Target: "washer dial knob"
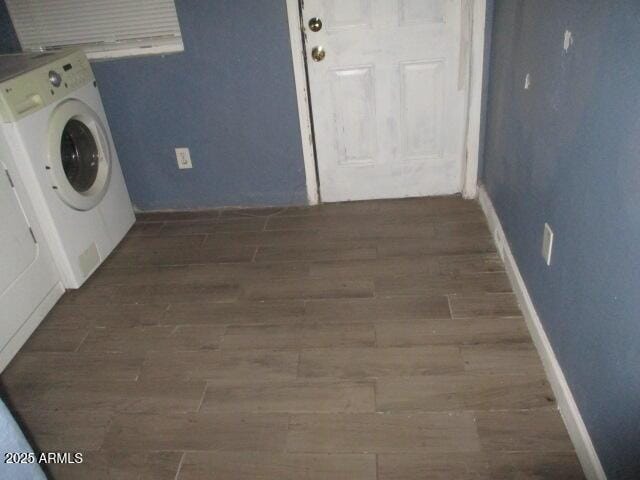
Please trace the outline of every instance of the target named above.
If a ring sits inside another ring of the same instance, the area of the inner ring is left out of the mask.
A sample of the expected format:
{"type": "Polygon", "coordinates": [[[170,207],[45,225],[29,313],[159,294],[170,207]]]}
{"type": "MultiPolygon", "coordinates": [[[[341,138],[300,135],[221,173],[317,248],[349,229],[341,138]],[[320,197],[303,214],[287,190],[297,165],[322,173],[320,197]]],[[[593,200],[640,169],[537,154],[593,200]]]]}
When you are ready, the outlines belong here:
{"type": "Polygon", "coordinates": [[[60,74],[54,70],[50,70],[48,74],[49,82],[50,80],[51,85],[55,87],[59,87],[60,86],[62,82],[62,78],[60,74]]]}

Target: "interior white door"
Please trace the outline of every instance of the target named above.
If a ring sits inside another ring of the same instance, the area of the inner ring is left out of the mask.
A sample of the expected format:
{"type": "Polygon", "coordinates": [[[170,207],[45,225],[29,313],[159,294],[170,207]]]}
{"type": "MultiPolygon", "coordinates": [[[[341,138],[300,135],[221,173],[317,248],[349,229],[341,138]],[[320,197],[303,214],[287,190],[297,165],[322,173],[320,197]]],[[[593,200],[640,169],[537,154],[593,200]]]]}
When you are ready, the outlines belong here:
{"type": "Polygon", "coordinates": [[[304,0],[303,18],[321,197],[323,201],[338,201],[451,194],[461,191],[466,126],[469,22],[462,21],[468,10],[468,0],[304,0]],[[325,56],[319,61],[317,47],[321,47],[325,56]],[[318,24],[316,18],[323,23],[317,32],[318,24]]]}

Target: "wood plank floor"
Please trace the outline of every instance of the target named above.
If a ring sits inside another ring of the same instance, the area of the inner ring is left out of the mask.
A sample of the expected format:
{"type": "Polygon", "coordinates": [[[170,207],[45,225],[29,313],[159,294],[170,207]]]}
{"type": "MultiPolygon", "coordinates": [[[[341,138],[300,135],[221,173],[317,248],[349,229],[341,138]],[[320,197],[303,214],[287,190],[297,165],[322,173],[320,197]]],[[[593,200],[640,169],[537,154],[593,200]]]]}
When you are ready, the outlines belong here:
{"type": "Polygon", "coordinates": [[[455,197],[362,202],[293,208],[142,214],[127,238],[81,290],[66,293],[1,377],[5,396],[40,451],[83,451],[84,464],[51,466],[50,475],[55,479],[267,480],[579,479],[583,476],[538,358],[478,205],[455,197]]]}

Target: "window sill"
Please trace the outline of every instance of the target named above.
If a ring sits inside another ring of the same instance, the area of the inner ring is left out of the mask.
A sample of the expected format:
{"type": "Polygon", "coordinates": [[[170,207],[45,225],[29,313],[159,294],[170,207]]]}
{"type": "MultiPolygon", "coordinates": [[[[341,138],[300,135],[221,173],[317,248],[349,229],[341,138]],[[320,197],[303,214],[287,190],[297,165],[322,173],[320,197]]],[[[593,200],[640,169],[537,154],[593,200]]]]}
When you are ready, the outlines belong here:
{"type": "Polygon", "coordinates": [[[102,48],[90,47],[85,47],[84,50],[89,60],[96,61],[145,56],[172,54],[185,51],[182,41],[178,42],[164,43],[148,46],[138,46],[134,45],[124,46],[120,48],[106,47],[102,48]]]}

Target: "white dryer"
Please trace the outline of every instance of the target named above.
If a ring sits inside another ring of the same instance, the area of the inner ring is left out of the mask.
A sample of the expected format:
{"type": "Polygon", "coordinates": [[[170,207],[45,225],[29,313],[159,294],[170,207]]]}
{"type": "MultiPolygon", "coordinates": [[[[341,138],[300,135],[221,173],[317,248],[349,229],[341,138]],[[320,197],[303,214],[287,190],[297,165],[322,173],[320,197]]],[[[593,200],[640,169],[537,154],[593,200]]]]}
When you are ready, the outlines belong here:
{"type": "Polygon", "coordinates": [[[0,134],[0,371],[2,371],[64,292],[61,278],[36,217],[31,201],[17,170],[12,154],[0,134]]]}
{"type": "Polygon", "coordinates": [[[0,56],[0,129],[15,158],[22,180],[30,194],[36,212],[67,288],[77,288],[86,280],[122,239],[135,220],[133,211],[96,83],[90,65],[83,52],[79,50],[69,50],[60,52],[34,53],[0,56]]]}

